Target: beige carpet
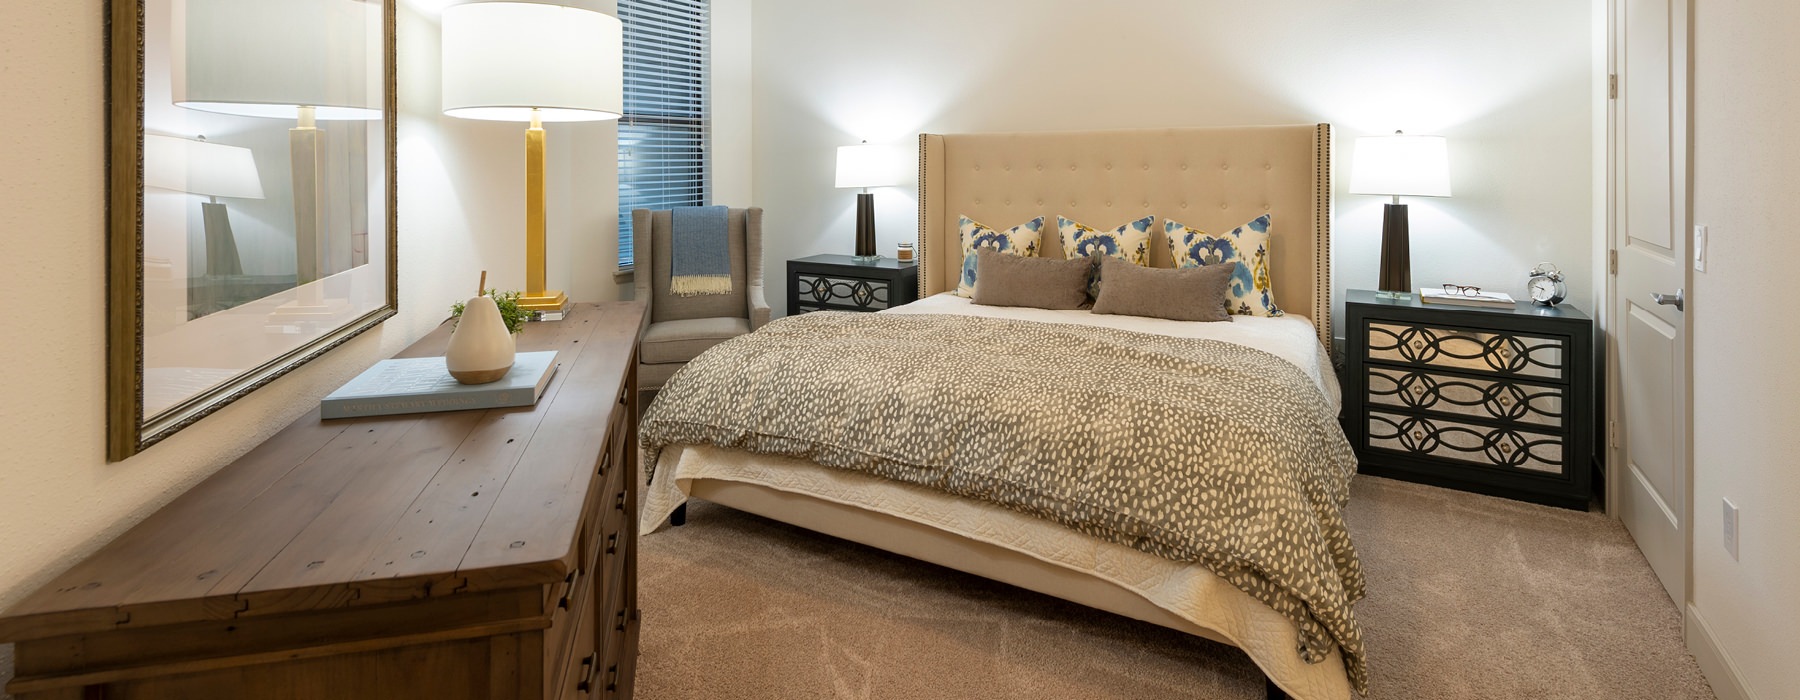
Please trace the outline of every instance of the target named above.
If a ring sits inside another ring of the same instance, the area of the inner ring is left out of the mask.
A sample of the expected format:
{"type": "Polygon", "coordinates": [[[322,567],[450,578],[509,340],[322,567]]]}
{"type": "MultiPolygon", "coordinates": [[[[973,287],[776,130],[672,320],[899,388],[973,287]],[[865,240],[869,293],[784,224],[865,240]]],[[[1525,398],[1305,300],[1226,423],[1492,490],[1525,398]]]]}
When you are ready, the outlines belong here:
{"type": "MultiPolygon", "coordinates": [[[[1262,698],[1263,678],[1236,649],[712,505],[695,503],[687,526],[644,537],[641,548],[642,655],[636,688],[642,700],[1015,698],[1019,699],[1262,698]]],[[[1358,605],[1372,669],[1371,698],[1580,698],[1681,699],[1714,697],[1681,640],[1678,614],[1621,526],[1605,517],[1362,476],[1355,484],[1349,520],[1368,576],[1369,596],[1358,605]]]]}

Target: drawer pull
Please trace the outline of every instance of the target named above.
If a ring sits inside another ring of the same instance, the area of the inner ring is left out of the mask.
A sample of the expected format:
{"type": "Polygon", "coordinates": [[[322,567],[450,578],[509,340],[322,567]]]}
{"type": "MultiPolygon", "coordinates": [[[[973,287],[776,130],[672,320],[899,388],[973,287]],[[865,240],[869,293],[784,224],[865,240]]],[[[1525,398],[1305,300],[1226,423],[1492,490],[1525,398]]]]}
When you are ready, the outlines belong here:
{"type": "Polygon", "coordinates": [[[621,491],[616,495],[615,504],[615,509],[621,511],[621,512],[625,510],[625,500],[626,496],[625,492],[621,491]]]}
{"type": "Polygon", "coordinates": [[[605,554],[612,555],[617,553],[617,541],[619,536],[618,533],[613,533],[608,535],[607,542],[607,546],[605,550],[605,554]]]}
{"type": "Polygon", "coordinates": [[[627,611],[624,609],[620,609],[616,614],[616,620],[615,631],[623,632],[626,628],[627,611]]]}
{"type": "Polygon", "coordinates": [[[582,660],[581,666],[586,670],[581,673],[581,679],[576,686],[576,690],[585,693],[592,691],[592,682],[594,673],[597,668],[598,652],[591,654],[582,660]]]}
{"type": "Polygon", "coordinates": [[[607,673],[607,678],[605,690],[609,692],[615,692],[618,688],[619,666],[616,664],[609,666],[607,673]]]}
{"type": "Polygon", "coordinates": [[[565,578],[565,589],[557,605],[559,609],[567,610],[570,605],[570,597],[575,586],[575,581],[577,577],[577,572],[572,572],[565,578]]]}

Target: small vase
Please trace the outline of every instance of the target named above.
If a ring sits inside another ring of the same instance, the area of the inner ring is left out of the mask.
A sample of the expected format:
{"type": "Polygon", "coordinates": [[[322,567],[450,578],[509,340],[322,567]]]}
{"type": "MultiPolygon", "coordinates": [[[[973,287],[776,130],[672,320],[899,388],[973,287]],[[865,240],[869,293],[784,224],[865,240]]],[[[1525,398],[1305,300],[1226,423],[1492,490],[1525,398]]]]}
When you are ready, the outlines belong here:
{"type": "Polygon", "coordinates": [[[461,384],[482,384],[496,381],[504,377],[513,365],[516,351],[515,340],[507,328],[494,300],[490,296],[480,295],[468,300],[451,338],[445,357],[448,373],[461,384]]]}

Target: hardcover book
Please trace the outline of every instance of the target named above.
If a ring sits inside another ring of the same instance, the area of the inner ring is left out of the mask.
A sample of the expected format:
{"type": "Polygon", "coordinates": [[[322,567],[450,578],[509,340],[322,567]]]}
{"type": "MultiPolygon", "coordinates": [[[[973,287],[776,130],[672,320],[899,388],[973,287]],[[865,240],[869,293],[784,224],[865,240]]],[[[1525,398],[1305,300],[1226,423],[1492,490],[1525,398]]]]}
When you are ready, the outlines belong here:
{"type": "Polygon", "coordinates": [[[556,351],[518,353],[510,371],[501,380],[479,385],[463,385],[449,375],[443,357],[392,359],[378,363],[325,398],[321,405],[322,419],[348,418],[413,413],[532,406],[543,393],[556,369],[556,351]]]}

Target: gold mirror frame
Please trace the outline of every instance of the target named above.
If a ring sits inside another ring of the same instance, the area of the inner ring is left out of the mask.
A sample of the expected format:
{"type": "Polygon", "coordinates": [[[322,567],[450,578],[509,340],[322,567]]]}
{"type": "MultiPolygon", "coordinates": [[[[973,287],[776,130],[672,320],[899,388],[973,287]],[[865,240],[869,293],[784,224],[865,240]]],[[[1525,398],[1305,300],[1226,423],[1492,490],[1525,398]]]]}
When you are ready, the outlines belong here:
{"type": "Polygon", "coordinates": [[[385,216],[384,240],[365,244],[385,246],[385,303],[333,327],[314,338],[159,413],[161,420],[145,424],[145,170],[146,0],[106,0],[106,25],[107,241],[107,460],[124,460],[397,314],[396,55],[396,0],[362,0],[380,3],[382,19],[382,113],[385,216]]]}

